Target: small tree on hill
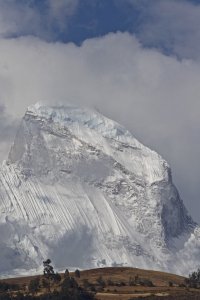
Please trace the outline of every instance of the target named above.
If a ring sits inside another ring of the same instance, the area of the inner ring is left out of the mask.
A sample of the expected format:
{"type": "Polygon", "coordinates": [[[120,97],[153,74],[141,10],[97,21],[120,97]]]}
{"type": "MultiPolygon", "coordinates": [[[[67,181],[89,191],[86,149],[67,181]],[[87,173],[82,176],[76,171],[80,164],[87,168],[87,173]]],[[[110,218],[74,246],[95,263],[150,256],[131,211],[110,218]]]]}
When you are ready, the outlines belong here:
{"type": "Polygon", "coordinates": [[[80,278],[80,272],[77,268],[75,271],[75,277],[80,278]]]}
{"type": "Polygon", "coordinates": [[[50,281],[48,279],[44,278],[42,280],[42,284],[43,288],[45,288],[49,293],[50,291],[50,281]]]}
{"type": "Polygon", "coordinates": [[[169,287],[173,287],[173,282],[171,281],[169,281],[169,287]]]}
{"type": "Polygon", "coordinates": [[[69,271],[70,270],[66,269],[64,275],[65,279],[67,277],[69,277],[70,273],[69,275],[69,271]]]}
{"type": "Polygon", "coordinates": [[[189,273],[189,277],[190,278],[186,279],[186,283],[191,287],[195,288],[200,287],[200,269],[197,270],[197,271],[190,274],[189,273]]]}
{"type": "Polygon", "coordinates": [[[106,286],[105,282],[102,277],[103,276],[101,276],[96,279],[98,280],[96,280],[99,285],[103,288],[106,286]]]}
{"type": "Polygon", "coordinates": [[[45,260],[47,261],[43,261],[43,264],[44,268],[43,272],[46,278],[47,277],[53,277],[54,273],[55,275],[54,270],[51,264],[51,260],[49,259],[45,260]]]}
{"type": "Polygon", "coordinates": [[[51,260],[49,259],[45,260],[47,261],[43,261],[44,271],[43,269],[44,277],[47,280],[43,280],[43,284],[45,285],[49,292],[50,294],[51,290],[51,286],[53,282],[57,282],[61,281],[61,276],[57,273],[55,273],[52,265],[51,264],[51,260]]]}
{"type": "Polygon", "coordinates": [[[59,282],[61,281],[61,277],[59,273],[55,273],[53,277],[54,282],[60,283],[59,282]]]}
{"type": "Polygon", "coordinates": [[[85,289],[88,289],[91,285],[88,280],[89,279],[84,279],[83,281],[83,285],[85,289]]]}
{"type": "Polygon", "coordinates": [[[61,291],[64,293],[68,292],[71,289],[78,289],[78,285],[76,281],[73,277],[66,277],[63,281],[61,285],[61,291]]]}
{"type": "Polygon", "coordinates": [[[107,281],[107,285],[110,286],[114,286],[114,282],[109,278],[107,281]]]}
{"type": "Polygon", "coordinates": [[[35,277],[37,278],[32,279],[29,284],[28,287],[29,292],[31,292],[33,294],[37,293],[39,289],[40,282],[40,278],[39,277],[35,277]]]}
{"type": "Polygon", "coordinates": [[[129,283],[128,281],[129,286],[135,286],[136,284],[135,280],[131,277],[129,277],[129,283]]]}

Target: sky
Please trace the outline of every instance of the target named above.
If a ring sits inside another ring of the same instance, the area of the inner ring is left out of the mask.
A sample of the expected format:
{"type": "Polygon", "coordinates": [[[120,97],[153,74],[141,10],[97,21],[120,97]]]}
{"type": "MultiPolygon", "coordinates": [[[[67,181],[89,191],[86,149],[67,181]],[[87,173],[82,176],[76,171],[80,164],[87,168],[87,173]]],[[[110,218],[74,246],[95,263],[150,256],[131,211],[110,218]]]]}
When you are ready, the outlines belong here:
{"type": "Polygon", "coordinates": [[[199,137],[200,127],[200,0],[78,0],[0,0],[0,161],[6,159],[11,144],[13,140],[21,118],[29,105],[39,101],[49,104],[63,104],[67,102],[94,108],[128,128],[138,140],[161,154],[169,163],[172,169],[173,179],[186,206],[193,218],[200,223],[200,184],[199,168],[200,141],[199,137]]]}

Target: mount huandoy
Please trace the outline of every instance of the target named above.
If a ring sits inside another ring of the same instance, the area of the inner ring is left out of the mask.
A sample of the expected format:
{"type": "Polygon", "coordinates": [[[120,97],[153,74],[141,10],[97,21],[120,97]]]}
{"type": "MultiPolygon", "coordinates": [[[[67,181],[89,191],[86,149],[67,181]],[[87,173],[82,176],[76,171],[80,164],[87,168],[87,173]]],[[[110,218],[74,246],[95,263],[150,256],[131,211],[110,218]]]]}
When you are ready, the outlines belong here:
{"type": "Polygon", "coordinates": [[[48,107],[38,104],[28,108],[22,121],[7,160],[3,164],[0,173],[0,274],[19,272],[39,267],[43,259],[50,257],[57,268],[75,267],[86,268],[101,266],[121,265],[164,270],[182,274],[186,274],[197,266],[200,253],[200,230],[188,214],[175,186],[173,185],[170,167],[162,157],[139,142],[124,127],[94,111],[70,106],[64,107],[48,107]]]}

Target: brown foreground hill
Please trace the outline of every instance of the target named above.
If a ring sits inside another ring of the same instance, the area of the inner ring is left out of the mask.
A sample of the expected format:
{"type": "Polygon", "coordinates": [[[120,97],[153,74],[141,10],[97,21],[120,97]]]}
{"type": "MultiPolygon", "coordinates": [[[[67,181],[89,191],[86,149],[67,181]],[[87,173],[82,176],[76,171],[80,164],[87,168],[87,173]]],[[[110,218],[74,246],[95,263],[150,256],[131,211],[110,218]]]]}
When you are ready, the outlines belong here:
{"type": "MultiPolygon", "coordinates": [[[[134,268],[115,267],[111,268],[103,268],[80,271],[80,275],[74,272],[69,273],[67,276],[74,278],[80,287],[93,295],[94,299],[103,300],[117,300],[154,299],[161,299],[165,300],[172,299],[177,299],[186,300],[193,299],[200,300],[200,290],[198,289],[190,288],[186,286],[184,277],[172,274],[162,272],[145,270],[134,268]]],[[[49,289],[43,286],[42,282],[44,275],[37,276],[14,278],[5,279],[0,281],[12,285],[19,285],[19,290],[8,293],[12,296],[8,299],[13,299],[17,294],[30,295],[29,287],[31,281],[33,281],[37,278],[40,283],[39,287],[36,291],[31,293],[32,296],[38,299],[47,294],[49,295],[48,299],[52,299],[50,295],[60,291],[63,282],[66,277],[67,275],[61,274],[61,280],[51,283],[49,289]]],[[[91,299],[84,296],[87,298],[73,298],[74,299],[91,299]]],[[[64,297],[61,298],[67,300],[72,298],[64,297]]],[[[57,299],[62,299],[58,297],[57,299]]]]}

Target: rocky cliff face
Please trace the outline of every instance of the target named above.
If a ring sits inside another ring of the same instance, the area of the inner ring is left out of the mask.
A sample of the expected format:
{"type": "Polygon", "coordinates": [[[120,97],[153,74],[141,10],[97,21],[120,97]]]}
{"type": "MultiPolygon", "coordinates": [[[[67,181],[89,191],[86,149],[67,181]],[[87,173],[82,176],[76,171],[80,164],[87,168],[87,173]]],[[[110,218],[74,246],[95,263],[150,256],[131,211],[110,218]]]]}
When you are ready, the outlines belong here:
{"type": "Polygon", "coordinates": [[[143,268],[159,269],[184,274],[196,267],[196,258],[200,254],[199,229],[189,216],[172,181],[170,168],[166,161],[159,155],[138,142],[128,131],[118,124],[93,111],[72,107],[47,107],[37,104],[28,109],[23,119],[7,161],[3,164],[0,174],[0,233],[2,238],[0,242],[0,273],[22,272],[23,269],[37,268],[43,259],[49,257],[53,260],[57,268],[75,267],[84,268],[109,265],[130,265],[143,268]]]}

